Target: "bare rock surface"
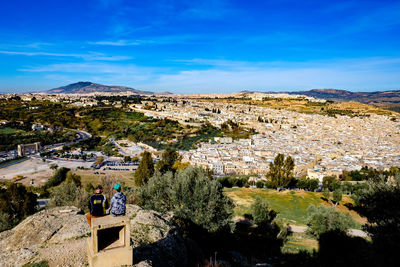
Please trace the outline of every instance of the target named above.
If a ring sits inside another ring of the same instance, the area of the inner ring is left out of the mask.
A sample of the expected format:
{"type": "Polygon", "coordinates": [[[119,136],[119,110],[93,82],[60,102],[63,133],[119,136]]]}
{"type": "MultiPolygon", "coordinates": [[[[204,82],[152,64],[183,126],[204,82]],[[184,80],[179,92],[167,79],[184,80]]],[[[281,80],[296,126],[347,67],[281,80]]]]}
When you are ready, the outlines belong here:
{"type": "MultiPolygon", "coordinates": [[[[44,260],[51,266],[83,266],[87,265],[86,241],[90,236],[90,231],[83,213],[77,207],[59,207],[41,211],[27,218],[11,230],[0,233],[0,267],[11,266],[22,266],[28,263],[35,263],[44,260]]],[[[135,266],[183,266],[187,263],[186,249],[184,241],[180,234],[179,229],[171,222],[172,214],[162,215],[156,212],[146,210],[134,205],[127,205],[127,215],[131,221],[131,242],[133,249],[135,266]]]]}

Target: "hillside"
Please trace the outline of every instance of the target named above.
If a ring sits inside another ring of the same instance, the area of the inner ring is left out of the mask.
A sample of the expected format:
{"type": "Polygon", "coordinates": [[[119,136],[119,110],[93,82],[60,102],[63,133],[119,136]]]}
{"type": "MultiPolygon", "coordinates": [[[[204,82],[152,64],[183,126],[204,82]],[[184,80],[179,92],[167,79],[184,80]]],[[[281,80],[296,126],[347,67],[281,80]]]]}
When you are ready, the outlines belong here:
{"type": "Polygon", "coordinates": [[[130,92],[138,94],[153,94],[153,92],[136,90],[136,89],[124,86],[110,86],[88,82],[79,82],[71,84],[46,91],[47,94],[77,94],[100,93],[113,93],[130,92]]]}
{"type": "MultiPolygon", "coordinates": [[[[227,188],[223,191],[236,203],[235,212],[235,216],[242,216],[246,213],[250,213],[250,206],[256,197],[262,197],[268,199],[272,209],[278,212],[280,217],[290,224],[304,226],[306,225],[307,209],[311,205],[320,206],[318,205],[331,206],[330,204],[322,199],[322,193],[303,191],[291,191],[287,190],[279,192],[275,190],[263,189],[235,188],[227,188]]],[[[349,210],[345,204],[352,203],[352,200],[346,195],[344,195],[342,200],[336,208],[338,211],[350,213],[353,218],[357,223],[357,227],[359,227],[366,222],[364,218],[360,217],[357,213],[352,210],[349,210]]]]}
{"type": "Polygon", "coordinates": [[[307,91],[287,92],[290,94],[299,94],[319,98],[341,102],[346,101],[353,101],[373,105],[379,107],[388,109],[399,112],[400,110],[400,90],[386,91],[364,92],[353,92],[345,90],[331,89],[315,89],[307,91]]]}

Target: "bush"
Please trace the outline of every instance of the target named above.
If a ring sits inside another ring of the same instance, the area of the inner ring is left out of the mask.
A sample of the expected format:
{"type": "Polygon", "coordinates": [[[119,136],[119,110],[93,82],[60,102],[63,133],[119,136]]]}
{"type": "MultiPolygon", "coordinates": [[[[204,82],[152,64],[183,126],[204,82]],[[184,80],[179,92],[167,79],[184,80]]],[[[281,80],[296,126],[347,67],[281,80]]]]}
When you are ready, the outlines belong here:
{"type": "Polygon", "coordinates": [[[256,187],[259,188],[263,188],[264,186],[264,182],[262,181],[257,181],[256,183],[256,187]]]}
{"type": "Polygon", "coordinates": [[[145,208],[152,209],[162,212],[173,211],[176,217],[185,220],[189,220],[210,232],[214,232],[228,225],[232,216],[233,203],[228,197],[223,194],[223,189],[220,183],[215,180],[210,180],[206,171],[201,168],[189,167],[181,171],[178,171],[174,174],[168,172],[162,175],[158,172],[152,177],[146,185],[138,189],[138,196],[139,204],[145,208]]]}
{"type": "Polygon", "coordinates": [[[66,183],[73,183],[77,186],[80,187],[81,185],[81,178],[80,176],[75,174],[70,171],[66,174],[66,183]]]}
{"type": "Polygon", "coordinates": [[[64,181],[65,181],[67,174],[70,170],[69,168],[62,167],[58,169],[57,170],[53,176],[46,182],[45,186],[48,187],[52,187],[56,186],[60,184],[64,181]]]}
{"type": "Polygon", "coordinates": [[[64,182],[59,187],[55,188],[51,195],[51,199],[49,203],[48,202],[48,207],[57,206],[75,206],[83,210],[88,210],[89,195],[90,194],[83,189],[79,187],[74,183],[68,183],[64,182]]]}
{"type": "Polygon", "coordinates": [[[231,188],[233,186],[232,183],[232,182],[229,176],[225,176],[225,177],[218,178],[218,181],[221,183],[222,187],[227,188],[231,188]]]}
{"type": "Polygon", "coordinates": [[[49,266],[47,261],[44,260],[36,263],[29,263],[22,266],[24,267],[47,267],[49,266]]]}
{"type": "Polygon", "coordinates": [[[11,228],[25,217],[32,214],[36,211],[37,197],[34,193],[27,191],[26,187],[21,184],[13,183],[5,190],[0,188],[0,229],[5,230],[11,228]]]}
{"type": "Polygon", "coordinates": [[[13,224],[11,222],[10,215],[4,212],[1,212],[0,210],[0,232],[7,230],[13,227],[13,224]]]}
{"type": "Polygon", "coordinates": [[[312,204],[307,211],[308,215],[307,224],[308,227],[307,232],[312,235],[318,238],[322,234],[329,231],[341,231],[345,232],[352,227],[354,227],[355,224],[350,214],[348,213],[344,213],[337,211],[333,208],[327,208],[322,206],[316,207],[312,204]]]}

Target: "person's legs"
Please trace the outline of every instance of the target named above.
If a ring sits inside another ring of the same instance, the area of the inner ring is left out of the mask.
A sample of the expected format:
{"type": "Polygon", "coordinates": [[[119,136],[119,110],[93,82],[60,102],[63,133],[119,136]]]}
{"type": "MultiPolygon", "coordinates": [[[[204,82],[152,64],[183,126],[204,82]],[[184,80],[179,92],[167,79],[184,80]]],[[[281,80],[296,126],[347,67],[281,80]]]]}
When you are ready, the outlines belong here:
{"type": "Polygon", "coordinates": [[[87,213],[86,216],[89,226],[90,228],[91,226],[91,221],[92,215],[89,213],[87,213]]]}

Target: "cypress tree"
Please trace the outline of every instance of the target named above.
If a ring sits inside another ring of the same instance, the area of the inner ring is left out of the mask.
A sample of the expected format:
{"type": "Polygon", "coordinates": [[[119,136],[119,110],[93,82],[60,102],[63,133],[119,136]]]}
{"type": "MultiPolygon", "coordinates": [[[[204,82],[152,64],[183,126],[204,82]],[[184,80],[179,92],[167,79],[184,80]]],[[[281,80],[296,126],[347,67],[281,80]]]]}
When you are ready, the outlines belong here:
{"type": "Polygon", "coordinates": [[[147,183],[150,178],[154,173],[154,166],[152,156],[150,152],[145,151],[141,154],[142,158],[139,164],[138,168],[135,172],[134,177],[135,183],[137,186],[141,186],[147,183]]]}

